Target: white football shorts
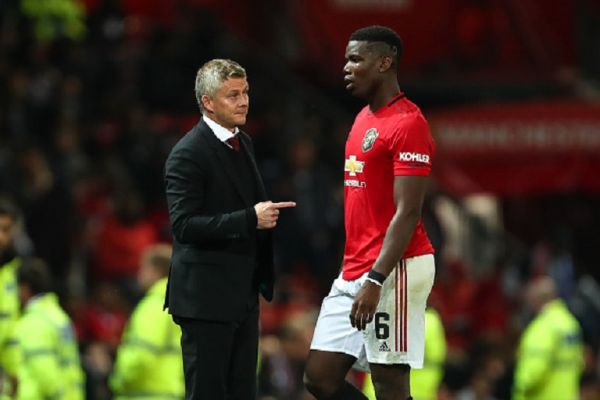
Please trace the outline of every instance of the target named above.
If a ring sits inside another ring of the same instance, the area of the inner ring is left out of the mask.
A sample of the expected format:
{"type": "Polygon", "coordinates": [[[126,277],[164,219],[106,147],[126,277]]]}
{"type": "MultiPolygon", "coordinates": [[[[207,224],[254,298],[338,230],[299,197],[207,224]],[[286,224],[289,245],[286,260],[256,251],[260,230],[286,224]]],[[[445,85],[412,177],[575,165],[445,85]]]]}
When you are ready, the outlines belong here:
{"type": "Polygon", "coordinates": [[[357,358],[353,368],[369,373],[369,363],[382,364],[408,364],[412,368],[422,368],[424,356],[425,323],[424,316],[427,300],[433,284],[435,272],[434,258],[432,253],[402,260],[390,274],[384,283],[379,304],[372,322],[361,332],[351,326],[349,317],[354,299],[366,278],[366,273],[355,281],[345,281],[341,275],[334,281],[329,294],[323,301],[311,344],[311,350],[345,353],[357,358]]]}

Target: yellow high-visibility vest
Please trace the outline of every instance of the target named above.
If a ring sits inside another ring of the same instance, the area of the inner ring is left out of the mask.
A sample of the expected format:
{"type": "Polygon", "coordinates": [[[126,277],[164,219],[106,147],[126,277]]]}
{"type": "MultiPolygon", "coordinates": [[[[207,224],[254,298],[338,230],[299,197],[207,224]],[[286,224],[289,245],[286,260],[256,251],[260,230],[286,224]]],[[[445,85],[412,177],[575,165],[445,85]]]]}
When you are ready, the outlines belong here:
{"type": "Polygon", "coordinates": [[[34,297],[27,303],[22,316],[15,327],[14,336],[18,344],[19,355],[17,400],[57,399],[62,400],[83,400],[85,391],[85,378],[81,367],[78,347],[70,319],[60,306],[56,295],[52,293],[44,293],[34,297]]]}
{"type": "Polygon", "coordinates": [[[583,367],[583,353],[581,327],[562,300],[556,299],[545,305],[541,311],[526,328],[522,336],[518,350],[513,389],[513,400],[574,400],[579,399],[579,382],[583,367]]]}
{"type": "Polygon", "coordinates": [[[181,335],[181,328],[173,322],[172,318],[163,308],[164,297],[168,278],[163,278],[152,286],[133,312],[124,332],[122,343],[118,349],[114,370],[109,380],[110,385],[116,400],[135,399],[183,399],[185,390],[184,385],[183,365],[180,341],[181,335]]]}
{"type": "Polygon", "coordinates": [[[51,41],[60,36],[67,37],[72,40],[82,40],[85,36],[86,32],[85,17],[85,8],[81,2],[74,0],[21,0],[21,10],[24,15],[32,19],[35,36],[40,41],[46,42],[51,41]]]}
{"type": "Polygon", "coordinates": [[[17,372],[18,355],[13,337],[13,331],[19,317],[20,312],[16,274],[18,268],[20,264],[20,258],[16,257],[10,261],[0,266],[0,400],[8,399],[12,390],[10,377],[15,377],[17,372]]]}

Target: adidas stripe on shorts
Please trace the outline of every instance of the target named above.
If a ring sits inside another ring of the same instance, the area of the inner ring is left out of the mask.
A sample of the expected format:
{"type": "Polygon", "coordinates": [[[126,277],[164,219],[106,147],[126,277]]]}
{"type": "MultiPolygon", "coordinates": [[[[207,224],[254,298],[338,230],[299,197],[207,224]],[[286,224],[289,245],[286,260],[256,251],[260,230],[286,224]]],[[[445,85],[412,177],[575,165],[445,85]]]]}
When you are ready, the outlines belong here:
{"type": "Polygon", "coordinates": [[[434,258],[432,253],[402,260],[387,278],[382,288],[380,301],[373,321],[361,332],[351,326],[349,317],[354,299],[366,278],[366,273],[355,281],[345,281],[341,275],[334,281],[329,294],[323,301],[311,345],[311,350],[346,353],[357,358],[353,368],[369,372],[369,363],[384,364],[407,364],[414,368],[422,368],[424,356],[425,323],[424,316],[427,300],[433,284],[435,272],[434,258]]]}

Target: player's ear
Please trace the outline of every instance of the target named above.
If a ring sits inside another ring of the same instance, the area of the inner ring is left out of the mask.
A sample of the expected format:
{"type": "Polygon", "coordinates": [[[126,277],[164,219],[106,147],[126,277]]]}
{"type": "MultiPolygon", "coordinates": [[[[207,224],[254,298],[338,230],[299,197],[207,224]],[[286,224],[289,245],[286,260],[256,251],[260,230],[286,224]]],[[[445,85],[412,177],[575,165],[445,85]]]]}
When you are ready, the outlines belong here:
{"type": "Polygon", "coordinates": [[[382,56],[380,61],[379,72],[385,72],[391,68],[392,64],[392,59],[390,56],[386,55],[382,56]]]}

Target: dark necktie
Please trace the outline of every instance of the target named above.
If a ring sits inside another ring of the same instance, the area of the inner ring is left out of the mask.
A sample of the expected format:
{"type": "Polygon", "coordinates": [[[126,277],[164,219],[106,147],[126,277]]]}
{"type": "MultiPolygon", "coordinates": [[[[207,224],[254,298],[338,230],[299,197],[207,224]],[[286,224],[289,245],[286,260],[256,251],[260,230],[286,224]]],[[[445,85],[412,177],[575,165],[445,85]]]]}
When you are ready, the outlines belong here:
{"type": "Polygon", "coordinates": [[[233,150],[238,151],[240,150],[240,142],[239,137],[236,133],[236,135],[226,140],[228,144],[232,147],[233,150]]]}

